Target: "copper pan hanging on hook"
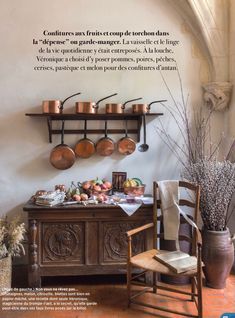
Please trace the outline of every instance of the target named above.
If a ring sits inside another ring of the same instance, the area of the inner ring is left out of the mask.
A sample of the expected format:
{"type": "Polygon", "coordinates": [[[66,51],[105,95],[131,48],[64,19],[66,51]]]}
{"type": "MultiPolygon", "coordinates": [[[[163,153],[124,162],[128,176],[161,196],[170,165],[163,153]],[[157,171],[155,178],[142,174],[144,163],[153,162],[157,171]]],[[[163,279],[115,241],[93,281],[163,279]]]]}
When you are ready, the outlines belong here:
{"type": "Polygon", "coordinates": [[[105,120],[105,136],[100,139],[96,144],[96,152],[101,156],[109,156],[114,152],[115,148],[115,144],[113,140],[107,136],[107,120],[105,120]]]}
{"type": "Polygon", "coordinates": [[[134,140],[132,138],[128,137],[128,130],[127,119],[126,121],[125,132],[125,136],[120,139],[117,144],[117,149],[120,154],[124,155],[128,155],[132,154],[135,150],[136,148],[136,144],[134,140]]]}
{"type": "Polygon", "coordinates": [[[74,150],[77,157],[83,158],[85,159],[91,157],[95,152],[95,145],[91,139],[87,138],[87,120],[85,120],[84,123],[84,138],[78,141],[75,147],[75,150],[74,150]]]}
{"type": "Polygon", "coordinates": [[[72,148],[71,149],[68,145],[64,144],[64,120],[62,121],[61,140],[61,144],[58,145],[52,149],[50,156],[50,162],[54,168],[61,170],[65,170],[69,168],[74,164],[75,160],[75,154],[72,148]]]}

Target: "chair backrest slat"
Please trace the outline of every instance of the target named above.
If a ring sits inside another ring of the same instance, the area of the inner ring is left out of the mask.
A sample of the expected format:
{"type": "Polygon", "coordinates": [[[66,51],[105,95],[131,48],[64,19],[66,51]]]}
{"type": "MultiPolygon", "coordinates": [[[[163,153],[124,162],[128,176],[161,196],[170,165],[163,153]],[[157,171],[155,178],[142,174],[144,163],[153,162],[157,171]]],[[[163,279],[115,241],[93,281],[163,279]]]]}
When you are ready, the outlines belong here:
{"type": "MultiPolygon", "coordinates": [[[[179,188],[185,191],[180,191],[182,198],[180,198],[179,203],[180,206],[190,208],[193,210],[193,215],[188,215],[196,224],[197,222],[199,210],[200,187],[185,181],[179,181],[179,188]]],[[[164,233],[162,233],[163,229],[163,217],[160,212],[161,202],[159,195],[158,185],[156,181],[153,184],[154,208],[154,225],[155,223],[154,230],[154,242],[157,238],[164,239],[164,233]],[[161,226],[156,224],[160,222],[161,226]]],[[[179,236],[179,241],[186,241],[192,244],[192,248],[193,254],[196,249],[196,240],[194,231],[190,224],[190,233],[186,233],[192,235],[192,237],[190,237],[181,233],[179,236]]],[[[181,215],[181,225],[186,226],[183,224],[189,224],[181,215]]]]}
{"type": "MultiPolygon", "coordinates": [[[[194,208],[195,206],[195,202],[190,201],[186,199],[183,199],[179,200],[179,205],[182,206],[186,206],[194,208]]],[[[157,203],[157,208],[160,208],[161,202],[158,198],[157,203]]]]}
{"type": "MultiPolygon", "coordinates": [[[[186,241],[192,243],[192,238],[191,238],[186,235],[179,235],[179,240],[182,241],[186,241]]],[[[163,240],[164,236],[164,233],[157,233],[157,238],[162,238],[163,240]]]]}
{"type": "Polygon", "coordinates": [[[190,243],[194,242],[193,241],[193,239],[185,235],[179,235],[179,240],[182,241],[186,241],[190,243]]]}
{"type": "Polygon", "coordinates": [[[195,202],[192,202],[186,199],[180,199],[179,201],[179,205],[182,206],[187,206],[193,208],[195,208],[196,205],[195,202]]]}

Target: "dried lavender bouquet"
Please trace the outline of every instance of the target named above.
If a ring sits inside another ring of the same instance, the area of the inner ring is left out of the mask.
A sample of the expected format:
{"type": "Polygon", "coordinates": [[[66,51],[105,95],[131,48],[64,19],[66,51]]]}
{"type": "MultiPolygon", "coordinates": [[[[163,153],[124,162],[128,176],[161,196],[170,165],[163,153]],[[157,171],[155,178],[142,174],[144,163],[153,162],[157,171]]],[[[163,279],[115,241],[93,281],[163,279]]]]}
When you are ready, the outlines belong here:
{"type": "Polygon", "coordinates": [[[218,231],[222,231],[226,229],[228,222],[233,212],[232,210],[229,214],[228,210],[235,188],[235,165],[229,161],[224,160],[224,161],[211,160],[203,159],[191,164],[182,172],[182,176],[188,180],[196,184],[199,184],[201,188],[200,205],[201,216],[205,227],[209,230],[218,231]]]}

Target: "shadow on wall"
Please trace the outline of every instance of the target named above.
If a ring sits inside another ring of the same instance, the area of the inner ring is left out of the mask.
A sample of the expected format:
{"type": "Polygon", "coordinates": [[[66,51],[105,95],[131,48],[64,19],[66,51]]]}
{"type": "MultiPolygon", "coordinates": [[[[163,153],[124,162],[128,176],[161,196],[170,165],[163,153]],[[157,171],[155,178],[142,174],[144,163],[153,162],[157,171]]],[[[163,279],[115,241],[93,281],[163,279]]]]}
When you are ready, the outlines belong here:
{"type": "MultiPolygon", "coordinates": [[[[93,167],[97,164],[97,160],[99,160],[99,163],[104,162],[108,160],[108,164],[106,165],[105,170],[109,167],[111,172],[116,162],[121,162],[119,161],[125,158],[120,155],[116,154],[112,155],[112,158],[102,157],[95,154],[95,155],[90,158],[86,159],[82,159],[76,158],[75,162],[71,168],[63,170],[57,169],[52,166],[50,162],[50,153],[54,146],[53,146],[47,151],[44,150],[40,153],[38,153],[38,157],[33,158],[25,164],[22,164],[18,170],[18,173],[24,176],[24,178],[31,179],[35,179],[39,180],[46,176],[46,180],[56,178],[60,174],[69,172],[70,173],[74,172],[76,175],[76,179],[78,173],[77,169],[89,169],[89,167],[93,167]],[[87,165],[89,161],[89,166],[87,165]],[[43,170],[43,175],[41,174],[43,170]]],[[[101,172],[97,172],[98,176],[101,172]]]]}
{"type": "MultiPolygon", "coordinates": [[[[28,199],[28,196],[32,194],[36,189],[34,183],[36,179],[39,184],[45,184],[45,181],[49,180],[58,174],[58,171],[53,170],[48,163],[49,152],[53,145],[48,144],[47,126],[45,120],[32,120],[26,117],[23,110],[18,112],[12,112],[8,114],[0,116],[0,130],[1,138],[0,143],[1,155],[0,159],[1,163],[1,172],[0,179],[4,190],[1,194],[2,202],[2,211],[7,214],[7,210],[11,209],[13,204],[17,204],[28,199]],[[16,188],[16,193],[15,195],[11,189],[16,188]]],[[[17,213],[18,206],[12,210],[17,213]]]]}
{"type": "Polygon", "coordinates": [[[42,160],[42,155],[46,150],[44,141],[47,141],[47,127],[42,126],[42,120],[34,121],[30,124],[25,114],[21,112],[13,113],[5,117],[0,118],[0,124],[3,136],[1,149],[3,154],[1,158],[4,170],[6,175],[11,174],[19,174],[27,177],[34,178],[40,176],[42,169],[46,169],[46,158],[42,160]]]}
{"type": "Polygon", "coordinates": [[[25,145],[31,144],[33,145],[35,144],[34,139],[37,138],[37,141],[42,141],[48,140],[46,122],[44,119],[45,124],[42,126],[43,119],[32,120],[31,126],[28,119],[22,111],[20,112],[13,112],[4,116],[4,115],[0,117],[0,125],[2,133],[1,135],[5,137],[2,140],[2,147],[7,148],[5,149],[11,148],[12,151],[16,151],[20,152],[21,148],[25,149],[25,145]],[[46,130],[41,128],[45,126],[46,130]],[[13,148],[14,145],[14,150],[13,148]]]}

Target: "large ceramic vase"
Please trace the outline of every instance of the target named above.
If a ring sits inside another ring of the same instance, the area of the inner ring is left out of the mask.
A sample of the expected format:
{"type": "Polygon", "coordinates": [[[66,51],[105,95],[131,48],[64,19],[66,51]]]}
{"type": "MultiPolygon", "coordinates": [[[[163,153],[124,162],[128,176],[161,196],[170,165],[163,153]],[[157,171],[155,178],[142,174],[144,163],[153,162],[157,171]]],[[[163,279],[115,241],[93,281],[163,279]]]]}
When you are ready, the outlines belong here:
{"type": "Polygon", "coordinates": [[[4,295],[5,294],[11,289],[12,271],[12,261],[11,256],[8,256],[0,260],[0,296],[4,295]]]}
{"type": "Polygon", "coordinates": [[[232,240],[228,229],[224,231],[211,231],[204,228],[202,231],[202,259],[205,266],[203,268],[207,286],[212,288],[221,289],[225,288],[226,284],[226,280],[230,273],[234,260],[234,249],[232,240]]]}

